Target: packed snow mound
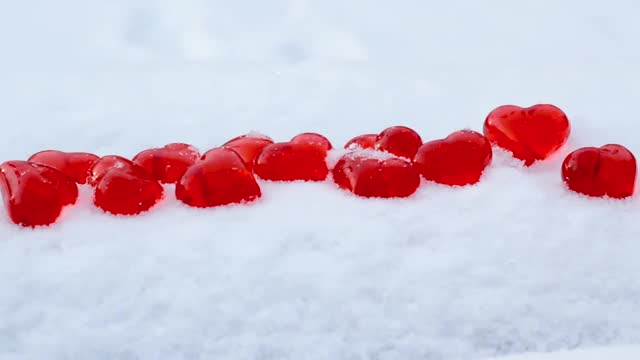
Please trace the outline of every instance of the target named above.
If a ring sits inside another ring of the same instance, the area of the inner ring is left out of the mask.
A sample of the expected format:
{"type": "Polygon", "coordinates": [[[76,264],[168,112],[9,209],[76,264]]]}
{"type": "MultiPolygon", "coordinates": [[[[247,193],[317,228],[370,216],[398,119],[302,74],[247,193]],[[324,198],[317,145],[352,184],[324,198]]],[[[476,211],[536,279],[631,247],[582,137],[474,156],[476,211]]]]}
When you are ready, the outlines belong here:
{"type": "Polygon", "coordinates": [[[328,182],[283,184],[260,181],[264,196],[253,204],[209,209],[190,209],[174,199],[168,185],[164,202],[138,217],[112,217],[93,207],[89,189],[82,186],[78,205],[65,210],[57,225],[34,230],[15,227],[0,209],[0,359],[46,359],[411,360],[470,359],[597,346],[640,343],[640,195],[623,201],[587,198],[567,191],[559,175],[562,158],[576,147],[620,143],[640,155],[638,3],[632,0],[445,1],[289,0],[258,1],[154,0],[4,1],[0,7],[0,161],[25,159],[44,148],[131,157],[144,149],[178,141],[190,143],[205,151],[253,129],[283,142],[302,132],[321,132],[338,148],[355,136],[402,124],[417,130],[426,142],[465,128],[480,131],[486,114],[501,104],[554,103],[566,112],[573,128],[568,143],[549,160],[527,168],[500,150],[478,185],[458,189],[425,182],[413,197],[399,200],[359,199],[328,182]]]}

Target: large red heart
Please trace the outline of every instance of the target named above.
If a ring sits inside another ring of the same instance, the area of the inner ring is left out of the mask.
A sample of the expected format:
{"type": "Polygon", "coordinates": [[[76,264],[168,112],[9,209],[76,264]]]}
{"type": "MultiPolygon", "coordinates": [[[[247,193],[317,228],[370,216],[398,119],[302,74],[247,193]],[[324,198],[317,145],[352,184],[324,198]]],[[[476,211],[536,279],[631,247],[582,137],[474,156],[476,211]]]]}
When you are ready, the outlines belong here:
{"type": "Polygon", "coordinates": [[[261,196],[261,190],[252,173],[247,169],[241,156],[233,150],[225,148],[216,148],[207,152],[207,158],[190,167],[176,186],[175,197],[189,206],[198,207],[211,207],[225,205],[233,203],[241,203],[253,201],[261,196]]]}
{"type": "MultiPolygon", "coordinates": [[[[253,171],[253,166],[255,159],[258,155],[266,146],[274,143],[272,139],[264,135],[252,134],[247,134],[235,138],[222,145],[222,147],[231,149],[237,152],[242,158],[249,171],[253,171]]],[[[206,152],[202,157],[204,160],[207,156],[206,152]]]]}
{"type": "Polygon", "coordinates": [[[49,225],[55,222],[61,213],[63,207],[75,203],[78,197],[78,188],[74,180],[56,168],[45,165],[22,161],[9,161],[0,165],[0,189],[3,194],[6,209],[12,221],[17,224],[31,227],[49,225]]]}
{"type": "Polygon", "coordinates": [[[544,160],[562,146],[567,140],[571,130],[569,120],[563,111],[555,106],[547,104],[539,104],[526,108],[510,105],[501,106],[495,109],[487,116],[484,126],[484,133],[489,141],[513,153],[514,157],[524,160],[526,166],[530,166],[537,160],[544,160]]]}
{"type": "Polygon", "coordinates": [[[77,184],[85,184],[87,180],[88,170],[99,157],[96,155],[90,153],[80,152],[64,152],[56,150],[45,150],[32,155],[28,160],[30,162],[51,166],[63,172],[74,180],[77,184]]]}
{"type": "Polygon", "coordinates": [[[478,182],[485,168],[492,162],[492,148],[490,143],[482,134],[469,130],[456,131],[444,139],[427,142],[419,148],[414,160],[414,164],[420,173],[428,180],[447,185],[463,185],[474,184],[478,182]]]}
{"type": "Polygon", "coordinates": [[[341,157],[334,167],[332,171],[334,182],[340,187],[362,197],[371,197],[388,198],[407,197],[415,193],[420,184],[420,179],[419,175],[410,162],[403,159],[397,158],[380,159],[357,153],[348,153],[341,157]]]}
{"type": "Polygon", "coordinates": [[[562,176],[564,181],[570,189],[576,192],[591,196],[598,197],[608,196],[612,198],[625,198],[633,195],[635,186],[636,174],[636,160],[633,154],[625,147],[615,144],[610,144],[597,148],[593,147],[581,148],[571,153],[565,158],[562,168],[562,176]]]}
{"type": "Polygon", "coordinates": [[[90,170],[89,182],[94,186],[94,204],[106,212],[117,215],[134,215],[148,210],[162,199],[164,190],[158,181],[143,168],[129,160],[121,157],[112,155],[98,159],[90,170]]]}
{"type": "Polygon", "coordinates": [[[157,180],[163,183],[177,183],[189,167],[199,160],[200,154],[198,150],[191,145],[182,143],[173,143],[160,148],[156,148],[145,150],[136,155],[132,161],[143,168],[157,180]]]}
{"type": "Polygon", "coordinates": [[[153,179],[152,175],[143,168],[137,165],[130,160],[120,156],[114,155],[107,155],[96,160],[89,170],[88,173],[87,183],[92,186],[96,186],[98,183],[106,173],[114,169],[124,169],[136,176],[148,179],[153,179]]]}
{"type": "Polygon", "coordinates": [[[254,169],[255,174],[261,178],[266,180],[281,181],[294,181],[298,180],[309,181],[321,181],[325,180],[329,172],[326,160],[327,152],[324,147],[317,144],[299,143],[288,142],[286,143],[275,143],[265,147],[255,160],[254,169]]]}
{"type": "Polygon", "coordinates": [[[376,150],[384,151],[395,155],[409,159],[413,159],[418,149],[422,144],[422,140],[419,134],[412,129],[404,126],[393,126],[382,131],[377,137],[375,147],[376,150]]]}

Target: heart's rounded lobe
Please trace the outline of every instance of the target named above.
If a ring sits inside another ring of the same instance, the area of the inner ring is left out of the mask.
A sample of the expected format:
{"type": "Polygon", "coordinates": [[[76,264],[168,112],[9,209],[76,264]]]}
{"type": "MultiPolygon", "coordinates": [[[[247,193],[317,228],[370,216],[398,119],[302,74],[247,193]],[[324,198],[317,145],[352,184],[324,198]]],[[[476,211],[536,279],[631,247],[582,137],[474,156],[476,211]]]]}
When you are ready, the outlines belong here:
{"type": "Polygon", "coordinates": [[[320,134],[316,133],[304,133],[297,135],[290,140],[290,143],[298,143],[318,146],[328,151],[333,148],[331,142],[324,136],[320,134]]]}
{"type": "Polygon", "coordinates": [[[378,134],[364,134],[355,137],[348,141],[344,146],[345,149],[374,149],[377,140],[378,134]]]}

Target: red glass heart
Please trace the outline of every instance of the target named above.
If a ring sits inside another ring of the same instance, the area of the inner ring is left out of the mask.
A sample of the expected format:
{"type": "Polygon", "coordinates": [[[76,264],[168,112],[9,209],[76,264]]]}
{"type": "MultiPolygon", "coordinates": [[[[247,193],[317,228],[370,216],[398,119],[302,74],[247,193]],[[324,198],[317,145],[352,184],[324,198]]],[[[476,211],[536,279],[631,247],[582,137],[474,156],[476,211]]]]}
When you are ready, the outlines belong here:
{"type": "Polygon", "coordinates": [[[422,144],[422,140],[419,134],[410,128],[403,126],[393,126],[382,131],[377,137],[375,147],[376,150],[384,151],[395,155],[409,159],[413,159],[418,149],[422,144]]]}
{"type": "Polygon", "coordinates": [[[123,169],[135,176],[150,180],[154,180],[153,176],[144,169],[130,160],[120,156],[114,155],[109,155],[97,159],[89,170],[89,176],[87,179],[87,183],[93,186],[96,186],[103,176],[108,172],[114,169],[123,169]]]}
{"type": "Polygon", "coordinates": [[[482,134],[469,130],[456,131],[444,139],[427,142],[419,148],[414,160],[414,165],[425,179],[448,185],[463,185],[474,184],[478,182],[485,168],[492,162],[492,148],[490,143],[482,134]]]}
{"type": "Polygon", "coordinates": [[[127,170],[122,168],[116,168],[105,173],[100,179],[95,187],[94,198],[94,204],[99,208],[109,213],[116,215],[135,215],[148,210],[162,199],[164,190],[158,181],[148,178],[142,178],[127,170]]]}
{"type": "Polygon", "coordinates": [[[565,158],[562,168],[562,176],[564,181],[570,189],[576,192],[595,197],[608,196],[612,198],[625,198],[634,195],[637,168],[635,156],[625,147],[615,144],[610,144],[597,148],[593,147],[581,148],[571,153],[565,158]]]}
{"type": "Polygon", "coordinates": [[[320,134],[314,133],[303,133],[298,135],[291,139],[290,143],[298,143],[319,146],[327,151],[332,150],[332,145],[330,141],[324,136],[320,134]]]}
{"type": "Polygon", "coordinates": [[[160,148],[156,148],[145,150],[136,155],[132,161],[143,168],[157,180],[163,183],[177,183],[189,167],[199,160],[200,154],[198,150],[191,145],[182,143],[173,143],[160,148]]]}
{"type": "Polygon", "coordinates": [[[365,149],[374,149],[377,140],[378,134],[363,134],[365,135],[360,135],[353,138],[346,143],[344,147],[346,149],[358,149],[356,148],[365,149]]]}
{"type": "Polygon", "coordinates": [[[322,148],[315,145],[310,145],[302,143],[292,143],[277,143],[266,146],[256,159],[254,166],[254,172],[261,178],[266,180],[281,181],[294,181],[298,180],[309,181],[321,181],[325,180],[328,174],[328,169],[326,160],[327,152],[322,148]]]}
{"type": "Polygon", "coordinates": [[[496,108],[487,116],[484,126],[484,134],[489,141],[513,153],[513,156],[524,161],[526,166],[530,166],[537,160],[544,160],[562,146],[567,140],[571,131],[569,120],[562,110],[552,105],[546,104],[539,104],[528,108],[523,108],[511,105],[507,105],[496,108]]]}
{"type": "Polygon", "coordinates": [[[78,188],[74,180],[56,168],[45,165],[22,161],[9,161],[0,165],[0,189],[3,194],[5,206],[12,221],[17,224],[31,227],[49,225],[55,222],[59,217],[63,207],[75,203],[78,197],[78,188]]]}
{"type": "Polygon", "coordinates": [[[220,206],[235,203],[243,203],[253,201],[261,196],[261,190],[252,173],[247,169],[241,156],[233,150],[225,148],[216,148],[207,152],[207,158],[190,167],[176,186],[176,198],[190,206],[197,207],[209,207],[220,206]]]}
{"type": "MultiPolygon", "coordinates": [[[[241,157],[246,165],[248,170],[252,172],[255,159],[262,150],[268,145],[273,144],[273,140],[268,137],[260,135],[242,135],[231,140],[224,144],[222,147],[231,149],[237,152],[241,157]]],[[[208,153],[205,153],[202,158],[206,158],[208,153]]]]}
{"type": "Polygon", "coordinates": [[[410,162],[399,158],[379,159],[366,157],[360,154],[350,153],[344,155],[336,164],[332,172],[334,182],[340,187],[362,197],[371,197],[388,198],[407,197],[415,193],[420,184],[420,179],[419,175],[410,162]]]}
{"type": "Polygon", "coordinates": [[[37,163],[50,166],[63,172],[74,180],[77,184],[85,184],[88,176],[88,170],[99,157],[96,155],[90,153],[78,152],[65,152],[54,150],[45,150],[32,155],[28,160],[30,162],[37,163]]]}
{"type": "Polygon", "coordinates": [[[95,187],[94,192],[94,204],[106,212],[117,215],[135,215],[148,210],[163,198],[164,189],[156,179],[142,167],[125,158],[113,155],[109,155],[98,159],[89,171],[88,183],[95,187]]]}

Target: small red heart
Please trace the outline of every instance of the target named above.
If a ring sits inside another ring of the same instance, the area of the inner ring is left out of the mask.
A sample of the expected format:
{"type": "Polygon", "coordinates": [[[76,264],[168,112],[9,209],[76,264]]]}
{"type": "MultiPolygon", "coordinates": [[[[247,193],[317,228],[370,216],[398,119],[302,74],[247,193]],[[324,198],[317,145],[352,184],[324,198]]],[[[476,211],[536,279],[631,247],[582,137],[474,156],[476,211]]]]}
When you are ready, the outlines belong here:
{"type": "Polygon", "coordinates": [[[90,153],[78,152],[65,152],[54,150],[45,150],[32,155],[28,160],[30,162],[51,166],[63,172],[74,180],[77,184],[85,184],[87,180],[88,170],[99,157],[96,155],[90,153]]]}
{"type": "Polygon", "coordinates": [[[328,151],[332,149],[332,145],[330,141],[324,136],[320,134],[314,133],[304,133],[297,135],[291,139],[290,143],[299,143],[312,145],[316,145],[321,147],[328,151]]]}
{"type": "Polygon", "coordinates": [[[381,159],[369,157],[365,155],[354,153],[349,153],[341,157],[332,171],[334,182],[340,187],[362,197],[371,197],[388,198],[407,197],[415,193],[420,184],[420,176],[409,161],[398,158],[381,159]]]}
{"type": "Polygon", "coordinates": [[[487,116],[484,126],[484,134],[489,141],[513,153],[513,156],[524,161],[526,166],[530,166],[537,160],[543,160],[559,149],[567,140],[571,131],[569,120],[563,111],[553,105],[545,104],[539,104],[526,108],[510,105],[501,106],[495,109],[487,116]]]}
{"type": "Polygon", "coordinates": [[[419,134],[410,128],[403,126],[393,126],[382,131],[377,137],[375,147],[376,150],[383,151],[402,157],[409,159],[413,159],[418,149],[422,144],[422,140],[419,134]]]}
{"type": "Polygon", "coordinates": [[[191,145],[182,143],[173,143],[160,148],[156,148],[145,150],[136,155],[132,161],[143,168],[157,180],[163,183],[174,183],[178,182],[187,169],[200,159],[200,154],[198,150],[191,145]]]}
{"type": "Polygon", "coordinates": [[[276,143],[266,146],[255,160],[254,169],[255,174],[261,178],[266,180],[281,181],[294,181],[298,180],[309,181],[321,181],[325,180],[329,172],[326,161],[327,151],[322,147],[315,144],[297,143],[276,143]]]}
{"type": "Polygon", "coordinates": [[[175,194],[177,199],[190,206],[197,207],[211,207],[225,205],[233,203],[241,203],[253,201],[261,196],[261,190],[252,173],[247,169],[241,156],[233,150],[225,148],[216,148],[207,152],[207,158],[190,167],[176,186],[175,194]]]}
{"type": "Polygon", "coordinates": [[[478,182],[485,168],[492,162],[492,148],[490,143],[482,134],[469,130],[461,130],[453,133],[444,139],[427,142],[419,148],[414,160],[415,166],[425,179],[448,185],[463,185],[474,184],[478,182]]]}
{"type": "Polygon", "coordinates": [[[148,210],[163,198],[164,189],[157,180],[143,168],[129,160],[118,156],[111,155],[98,159],[90,170],[89,183],[94,186],[94,204],[106,212],[117,215],[135,215],[148,210]]]}
{"type": "Polygon", "coordinates": [[[346,149],[374,149],[377,140],[378,134],[363,134],[365,135],[360,135],[353,138],[346,143],[344,147],[346,149]]]}
{"type": "Polygon", "coordinates": [[[615,144],[609,144],[599,148],[589,147],[579,149],[571,153],[565,158],[562,168],[562,176],[564,181],[570,189],[576,192],[595,197],[608,196],[612,198],[624,198],[634,195],[636,175],[636,160],[633,154],[625,147],[615,144]]]}
{"type": "Polygon", "coordinates": [[[95,187],[106,173],[114,169],[124,169],[136,176],[153,181],[153,177],[145,169],[134,163],[130,160],[120,156],[114,155],[108,155],[97,159],[89,170],[89,175],[87,179],[88,184],[95,187]]]}
{"type": "Polygon", "coordinates": [[[71,177],[60,171],[50,166],[23,161],[9,161],[0,165],[0,189],[3,194],[6,209],[12,221],[17,224],[31,227],[49,225],[55,222],[60,215],[63,207],[75,203],[78,197],[78,187],[71,177]]]}
{"type": "MultiPolygon", "coordinates": [[[[225,143],[222,147],[231,149],[237,152],[241,156],[249,171],[252,171],[255,159],[258,155],[266,146],[274,143],[272,139],[266,136],[249,134],[237,137],[225,143]]],[[[206,152],[202,157],[204,160],[207,156],[206,152]]]]}

